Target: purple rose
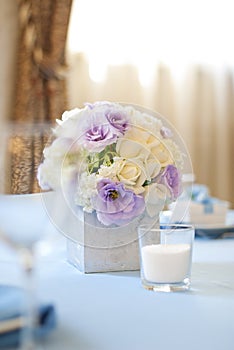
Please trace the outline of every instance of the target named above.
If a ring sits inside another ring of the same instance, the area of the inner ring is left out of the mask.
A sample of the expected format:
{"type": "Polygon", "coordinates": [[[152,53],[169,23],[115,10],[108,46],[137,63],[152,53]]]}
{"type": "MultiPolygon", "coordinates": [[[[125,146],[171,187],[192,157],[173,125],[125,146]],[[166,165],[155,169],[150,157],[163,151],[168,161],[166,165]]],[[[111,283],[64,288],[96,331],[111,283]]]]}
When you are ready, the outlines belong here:
{"type": "Polygon", "coordinates": [[[109,122],[113,129],[113,132],[117,134],[118,135],[123,135],[127,130],[129,126],[128,119],[127,115],[122,111],[114,110],[108,110],[105,114],[106,117],[108,122],[109,122]]]}
{"type": "Polygon", "coordinates": [[[133,191],[125,189],[124,185],[119,182],[114,182],[108,179],[103,179],[98,182],[97,186],[98,194],[92,198],[92,205],[96,211],[98,220],[105,225],[108,226],[112,224],[121,225],[128,224],[131,220],[139,215],[144,211],[145,207],[145,203],[143,197],[139,195],[136,195],[133,191]]]}
{"type": "Polygon", "coordinates": [[[177,168],[173,165],[168,165],[153,181],[164,185],[168,188],[169,192],[170,190],[171,200],[175,200],[180,195],[182,191],[181,180],[181,176],[177,168]]]}
{"type": "Polygon", "coordinates": [[[81,138],[80,141],[85,148],[92,152],[99,152],[103,150],[107,146],[117,141],[117,135],[113,131],[105,116],[102,113],[93,111],[93,113],[85,120],[83,128],[84,129],[84,133],[81,138]]]}

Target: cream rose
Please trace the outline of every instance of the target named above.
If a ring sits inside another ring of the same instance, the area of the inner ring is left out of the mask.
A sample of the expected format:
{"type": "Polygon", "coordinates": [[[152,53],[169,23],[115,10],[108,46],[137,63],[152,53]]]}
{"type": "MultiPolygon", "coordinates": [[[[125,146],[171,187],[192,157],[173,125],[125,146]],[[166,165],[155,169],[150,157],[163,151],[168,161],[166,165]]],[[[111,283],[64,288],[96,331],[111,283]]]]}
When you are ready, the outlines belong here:
{"type": "Polygon", "coordinates": [[[133,190],[137,194],[144,192],[144,188],[143,185],[147,179],[148,175],[143,164],[140,160],[128,160],[121,158],[114,158],[114,162],[111,166],[107,167],[108,166],[102,166],[99,171],[99,176],[105,178],[110,178],[115,181],[119,181],[123,183],[125,187],[133,190]]]}
{"type": "Polygon", "coordinates": [[[123,158],[134,158],[143,160],[146,164],[153,161],[161,163],[160,164],[162,168],[170,164],[174,164],[171,153],[166,143],[159,137],[142,128],[137,127],[133,127],[127,132],[125,136],[117,141],[116,148],[117,153],[123,158]]]}
{"type": "Polygon", "coordinates": [[[117,175],[118,180],[123,183],[124,183],[126,188],[131,188],[137,194],[144,192],[143,184],[144,184],[147,179],[147,175],[144,169],[143,163],[139,161],[138,162],[136,161],[119,159],[117,161],[119,164],[117,175]]]}
{"type": "Polygon", "coordinates": [[[145,159],[149,156],[150,150],[146,147],[147,143],[147,140],[149,136],[149,133],[141,128],[133,127],[126,133],[124,137],[118,139],[116,146],[116,150],[120,157],[128,159],[133,158],[145,159]]]}
{"type": "Polygon", "coordinates": [[[161,143],[153,145],[151,145],[149,158],[153,160],[154,159],[160,162],[161,166],[164,167],[165,167],[170,164],[174,164],[174,159],[173,161],[172,155],[168,148],[167,149],[166,145],[161,142],[161,143]]]}
{"type": "Polygon", "coordinates": [[[137,194],[143,193],[145,191],[145,187],[142,186],[146,181],[150,182],[152,178],[156,177],[159,173],[161,169],[161,165],[158,161],[154,159],[150,159],[146,162],[138,158],[130,159],[126,159],[119,157],[114,157],[114,163],[110,166],[102,166],[99,170],[99,176],[103,178],[109,178],[115,181],[119,181],[124,183],[125,187],[133,190],[137,194]]]}

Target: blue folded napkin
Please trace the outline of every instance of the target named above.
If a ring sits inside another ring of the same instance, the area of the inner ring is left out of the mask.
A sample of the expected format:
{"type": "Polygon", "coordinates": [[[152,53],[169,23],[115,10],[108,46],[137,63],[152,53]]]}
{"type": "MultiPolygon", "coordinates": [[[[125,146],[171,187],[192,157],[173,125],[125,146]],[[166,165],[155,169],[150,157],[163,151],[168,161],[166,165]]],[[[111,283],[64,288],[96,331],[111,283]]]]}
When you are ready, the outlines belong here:
{"type": "Polygon", "coordinates": [[[189,186],[186,190],[187,195],[192,201],[193,202],[204,205],[203,206],[204,214],[213,214],[214,212],[214,205],[217,204],[221,204],[223,201],[217,198],[210,196],[208,187],[206,185],[194,184],[192,185],[194,186],[189,186]]]}
{"type": "MultiPolygon", "coordinates": [[[[18,346],[20,345],[20,338],[21,328],[19,320],[22,316],[22,309],[21,305],[24,297],[23,290],[17,287],[4,285],[0,285],[0,349],[5,349],[9,347],[18,346]]],[[[39,318],[38,326],[35,330],[35,338],[40,339],[45,337],[55,328],[56,324],[56,318],[54,306],[50,304],[45,305],[41,305],[38,310],[39,318]]]]}

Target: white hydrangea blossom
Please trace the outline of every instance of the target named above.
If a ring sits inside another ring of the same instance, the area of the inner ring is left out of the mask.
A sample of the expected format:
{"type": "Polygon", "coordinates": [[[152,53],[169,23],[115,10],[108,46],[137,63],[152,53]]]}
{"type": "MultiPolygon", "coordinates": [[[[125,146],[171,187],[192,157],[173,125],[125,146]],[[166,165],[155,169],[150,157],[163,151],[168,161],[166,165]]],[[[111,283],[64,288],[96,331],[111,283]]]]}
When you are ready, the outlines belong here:
{"type": "Polygon", "coordinates": [[[97,175],[100,178],[108,178],[114,181],[118,181],[117,174],[119,170],[120,166],[119,162],[115,161],[116,160],[116,156],[114,159],[113,165],[112,163],[110,166],[106,166],[102,165],[101,166],[97,175]]]}
{"type": "Polygon", "coordinates": [[[93,174],[89,174],[86,172],[84,172],[79,176],[78,181],[78,185],[77,192],[75,196],[75,203],[78,205],[82,206],[84,211],[91,213],[94,210],[91,203],[91,198],[98,193],[97,192],[96,186],[97,188],[97,181],[99,180],[93,172],[93,174]]]}
{"type": "Polygon", "coordinates": [[[138,127],[142,128],[156,136],[160,137],[160,131],[163,125],[161,120],[158,119],[146,113],[143,113],[137,110],[130,106],[131,107],[126,107],[126,111],[130,116],[132,125],[136,125],[138,127]]]}
{"type": "Polygon", "coordinates": [[[173,160],[177,166],[181,169],[183,168],[184,160],[184,156],[185,156],[181,151],[178,145],[171,139],[164,139],[164,141],[163,141],[165,146],[169,151],[173,160]]]}

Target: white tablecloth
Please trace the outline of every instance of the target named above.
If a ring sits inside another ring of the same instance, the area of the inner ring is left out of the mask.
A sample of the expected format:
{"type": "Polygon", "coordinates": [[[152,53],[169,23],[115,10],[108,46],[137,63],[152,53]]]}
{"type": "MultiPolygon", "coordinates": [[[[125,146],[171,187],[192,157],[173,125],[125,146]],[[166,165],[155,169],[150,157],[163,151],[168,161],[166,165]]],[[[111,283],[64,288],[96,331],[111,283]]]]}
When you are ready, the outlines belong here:
{"type": "MultiPolygon", "coordinates": [[[[58,327],[45,342],[45,349],[64,350],[80,349],[85,350],[121,350],[154,348],[158,349],[181,349],[232,350],[234,346],[234,240],[196,240],[195,244],[191,291],[184,293],[155,293],[144,290],[141,286],[138,272],[112,273],[82,275],[72,266],[67,263],[65,251],[66,241],[62,238],[52,241],[54,251],[37,259],[37,276],[38,294],[41,301],[52,301],[56,306],[58,317],[58,327]]],[[[13,284],[19,282],[19,276],[15,264],[15,259],[1,252],[0,265],[0,282],[13,284]]]]}
{"type": "MultiPolygon", "coordinates": [[[[58,325],[56,329],[43,344],[44,350],[143,350],[148,349],[167,350],[172,349],[179,350],[183,349],[198,350],[234,350],[234,239],[213,240],[195,239],[192,274],[192,287],[189,292],[169,293],[157,293],[148,291],[142,288],[140,281],[139,272],[108,273],[83,275],[66,261],[66,240],[53,230],[50,236],[39,246],[36,271],[38,296],[41,302],[51,302],[55,305],[57,312],[58,325]]],[[[19,284],[21,279],[16,266],[16,258],[1,246],[0,251],[0,283],[19,284]]]]}

